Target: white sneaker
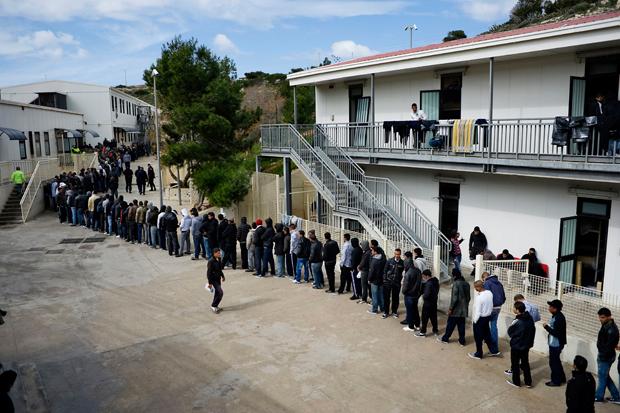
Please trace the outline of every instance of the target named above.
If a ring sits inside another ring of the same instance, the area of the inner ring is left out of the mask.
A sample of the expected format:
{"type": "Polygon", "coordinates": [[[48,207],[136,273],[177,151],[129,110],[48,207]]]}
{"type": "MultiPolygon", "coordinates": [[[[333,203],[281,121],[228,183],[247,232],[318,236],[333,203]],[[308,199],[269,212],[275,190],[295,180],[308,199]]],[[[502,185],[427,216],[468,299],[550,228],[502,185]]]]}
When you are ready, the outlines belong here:
{"type": "Polygon", "coordinates": [[[413,329],[412,329],[407,326],[406,326],[402,328],[404,332],[405,331],[410,332],[414,332],[417,330],[413,329]]]}
{"type": "Polygon", "coordinates": [[[218,308],[216,307],[211,307],[212,311],[215,313],[219,312],[218,311],[218,308]]]}

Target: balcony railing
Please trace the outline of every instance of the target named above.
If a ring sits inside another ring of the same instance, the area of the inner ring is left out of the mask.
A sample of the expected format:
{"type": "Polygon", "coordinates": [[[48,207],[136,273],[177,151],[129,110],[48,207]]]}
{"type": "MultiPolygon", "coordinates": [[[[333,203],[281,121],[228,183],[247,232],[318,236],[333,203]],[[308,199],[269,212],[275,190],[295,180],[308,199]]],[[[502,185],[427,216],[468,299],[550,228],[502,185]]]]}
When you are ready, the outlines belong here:
{"type": "Polygon", "coordinates": [[[321,129],[342,148],[351,153],[369,154],[394,153],[414,154],[451,157],[544,161],[592,163],[605,164],[620,164],[620,141],[615,149],[611,140],[607,151],[603,150],[599,133],[595,128],[587,143],[578,143],[569,137],[567,146],[559,146],[552,143],[554,119],[503,119],[494,121],[489,125],[475,125],[468,145],[454,146],[453,141],[453,124],[444,121],[438,125],[436,136],[444,139],[440,148],[430,146],[431,132],[418,132],[410,130],[402,136],[393,128],[385,129],[383,122],[369,123],[333,123],[320,125],[321,129]]]}

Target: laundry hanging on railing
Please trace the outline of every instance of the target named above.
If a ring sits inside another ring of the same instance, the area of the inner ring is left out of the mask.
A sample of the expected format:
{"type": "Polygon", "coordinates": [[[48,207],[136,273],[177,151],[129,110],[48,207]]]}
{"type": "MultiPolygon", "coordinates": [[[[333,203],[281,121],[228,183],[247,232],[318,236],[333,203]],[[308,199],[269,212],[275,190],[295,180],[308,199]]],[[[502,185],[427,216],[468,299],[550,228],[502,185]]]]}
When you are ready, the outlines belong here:
{"type": "Polygon", "coordinates": [[[416,134],[421,130],[422,121],[383,121],[384,136],[385,144],[389,143],[389,139],[390,135],[393,131],[394,140],[397,140],[397,135],[400,142],[405,145],[407,144],[409,137],[412,131],[416,134]]]}
{"type": "Polygon", "coordinates": [[[555,118],[553,131],[552,138],[552,145],[561,146],[565,146],[567,145],[570,132],[570,126],[569,128],[570,119],[567,117],[563,117],[559,116],[555,118]]]}
{"type": "Polygon", "coordinates": [[[476,119],[467,119],[465,120],[455,120],[452,126],[452,151],[456,153],[471,153],[474,151],[473,147],[477,139],[476,132],[476,119]]]}

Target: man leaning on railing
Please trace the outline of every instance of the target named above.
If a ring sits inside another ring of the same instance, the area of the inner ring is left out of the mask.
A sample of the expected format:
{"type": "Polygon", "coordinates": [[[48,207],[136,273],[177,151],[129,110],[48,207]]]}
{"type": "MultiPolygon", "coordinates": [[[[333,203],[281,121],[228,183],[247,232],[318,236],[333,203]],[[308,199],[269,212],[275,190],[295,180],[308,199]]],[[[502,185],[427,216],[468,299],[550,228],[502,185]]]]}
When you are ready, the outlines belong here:
{"type": "Polygon", "coordinates": [[[10,181],[14,184],[17,191],[20,195],[23,194],[23,186],[26,182],[26,178],[24,173],[21,170],[19,166],[17,166],[15,171],[11,174],[10,181]]]}

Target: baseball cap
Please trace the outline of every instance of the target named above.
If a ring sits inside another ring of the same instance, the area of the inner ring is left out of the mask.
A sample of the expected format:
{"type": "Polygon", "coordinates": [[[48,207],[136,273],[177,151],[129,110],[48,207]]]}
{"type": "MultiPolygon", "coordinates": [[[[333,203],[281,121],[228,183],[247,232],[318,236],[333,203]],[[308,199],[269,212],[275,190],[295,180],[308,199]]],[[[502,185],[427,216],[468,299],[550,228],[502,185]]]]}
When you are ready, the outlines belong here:
{"type": "Polygon", "coordinates": [[[547,302],[548,305],[557,309],[561,311],[563,307],[563,303],[559,300],[557,299],[552,300],[547,302]]]}

